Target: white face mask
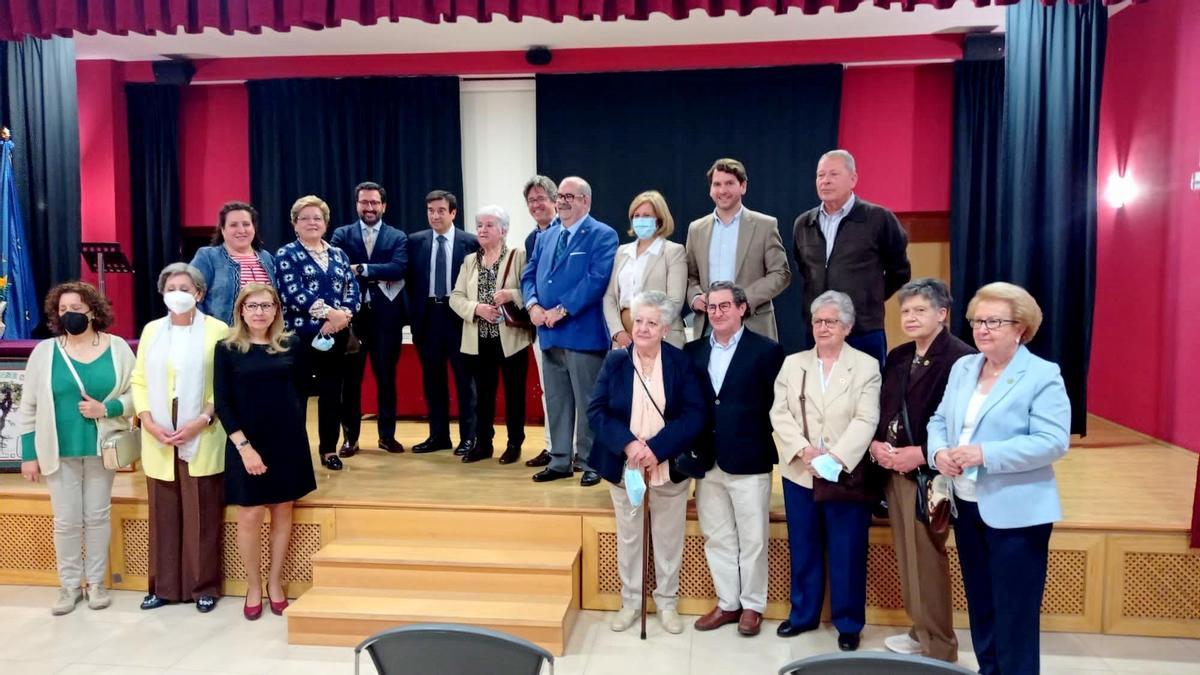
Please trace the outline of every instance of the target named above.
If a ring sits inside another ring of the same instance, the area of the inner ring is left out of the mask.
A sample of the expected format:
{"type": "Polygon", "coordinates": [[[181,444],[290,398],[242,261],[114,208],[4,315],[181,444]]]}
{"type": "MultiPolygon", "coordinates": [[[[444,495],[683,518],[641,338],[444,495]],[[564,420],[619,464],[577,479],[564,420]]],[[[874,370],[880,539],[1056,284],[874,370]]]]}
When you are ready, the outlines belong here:
{"type": "Polygon", "coordinates": [[[193,309],[196,305],[196,300],[195,296],[184,291],[177,290],[167,292],[163,294],[163,301],[169,311],[177,315],[183,314],[193,309]]]}

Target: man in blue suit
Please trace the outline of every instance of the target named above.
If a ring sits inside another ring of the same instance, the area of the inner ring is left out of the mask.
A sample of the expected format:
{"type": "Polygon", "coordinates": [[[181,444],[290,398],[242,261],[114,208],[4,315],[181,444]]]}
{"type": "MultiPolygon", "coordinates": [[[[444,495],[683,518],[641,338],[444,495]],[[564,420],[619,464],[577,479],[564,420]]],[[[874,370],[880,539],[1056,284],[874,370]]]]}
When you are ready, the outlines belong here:
{"type": "Polygon", "coordinates": [[[475,447],[475,388],[461,349],[462,319],[450,308],[448,300],[465,257],[479,250],[477,237],[454,226],[458,201],[451,192],[435,190],[426,195],[427,215],[430,228],[408,237],[408,278],[406,284],[410,324],[421,363],[424,389],[429,419],[429,437],[413,446],[413,453],[425,453],[455,447],[455,455],[465,455],[475,447]],[[457,446],[452,446],[449,431],[449,386],[447,378],[447,363],[453,372],[457,391],[460,440],[457,446]]]}
{"type": "Polygon", "coordinates": [[[587,462],[592,438],[586,414],[589,399],[611,341],[603,315],[602,300],[611,275],[619,238],[612,228],[590,216],[592,193],[590,185],[580,177],[567,177],[559,184],[555,206],[559,217],[537,238],[533,253],[522,274],[522,290],[543,351],[543,374],[551,442],[551,464],[533,476],[535,482],[545,482],[573,476],[572,450],[583,471],[581,485],[590,486],[600,482],[600,476],[587,462]]]}
{"type": "Polygon", "coordinates": [[[359,221],[337,228],[330,243],[343,250],[349,258],[362,294],[362,308],[353,318],[352,328],[361,345],[357,351],[345,354],[347,370],[343,382],[343,443],[339,452],[340,457],[349,457],[359,452],[358,441],[361,425],[361,400],[362,382],[368,356],[377,386],[378,419],[378,448],[393,453],[404,453],[404,446],[395,439],[396,413],[396,370],[400,355],[405,314],[404,299],[401,294],[407,267],[407,237],[404,232],[383,222],[382,218],[386,210],[386,190],[376,182],[363,182],[355,187],[355,199],[359,221]]]}

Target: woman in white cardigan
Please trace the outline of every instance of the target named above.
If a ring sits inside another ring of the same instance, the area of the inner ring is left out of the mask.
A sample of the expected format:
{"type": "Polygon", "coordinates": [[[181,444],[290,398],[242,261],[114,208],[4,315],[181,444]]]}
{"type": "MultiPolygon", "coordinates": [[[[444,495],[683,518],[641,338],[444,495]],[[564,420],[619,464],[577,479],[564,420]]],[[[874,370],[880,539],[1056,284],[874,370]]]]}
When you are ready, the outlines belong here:
{"type": "Polygon", "coordinates": [[[465,257],[449,301],[452,310],[463,319],[461,352],[467,355],[476,386],[477,439],[475,447],[462,456],[462,461],[469,463],[493,457],[494,420],[498,382],[502,375],[504,381],[507,440],[506,448],[499,460],[499,464],[509,464],[519,459],[524,438],[525,404],[525,386],[532,335],[530,330],[507,325],[501,307],[510,302],[519,308],[523,307],[520,279],[525,263],[525,253],[522,247],[508,248],[505,243],[509,220],[508,214],[500,206],[485,206],[476,214],[476,231],[481,250],[465,257]]]}
{"type": "Polygon", "coordinates": [[[56,337],[42,341],[34,348],[27,363],[19,419],[23,476],[34,483],[44,475],[49,489],[54,520],[54,540],[61,587],[51,610],[54,615],[69,614],[83,597],[81,586],[86,577],[89,608],[102,610],[112,602],[105,585],[111,529],[110,518],[111,496],[114,472],[104,468],[99,446],[109,434],[127,427],[125,416],[131,414],[130,379],[136,357],[122,338],[103,332],[114,321],[109,304],[90,283],[68,282],[52,288],[44,304],[49,328],[56,337]],[[86,564],[80,551],[84,542],[88,553],[86,564]]]}

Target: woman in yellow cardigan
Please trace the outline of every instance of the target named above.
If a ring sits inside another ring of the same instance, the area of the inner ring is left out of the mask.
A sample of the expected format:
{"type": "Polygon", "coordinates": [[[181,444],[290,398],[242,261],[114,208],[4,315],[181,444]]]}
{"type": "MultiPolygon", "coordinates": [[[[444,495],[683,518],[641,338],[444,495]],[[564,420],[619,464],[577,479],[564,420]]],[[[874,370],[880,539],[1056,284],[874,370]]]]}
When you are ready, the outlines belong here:
{"type": "Polygon", "coordinates": [[[148,323],[141,334],[132,381],[133,403],[142,427],[142,463],[148,486],[150,533],[148,594],[140,605],[142,609],[154,609],[170,603],[194,601],[199,612],[210,612],[216,605],[221,583],[221,545],[224,504],[224,431],[215,418],[213,371],[214,346],[227,335],[228,325],[199,311],[195,305],[204,297],[205,283],[200,271],[185,263],[171,263],[160,273],[157,286],[169,311],[168,316],[148,323]]]}

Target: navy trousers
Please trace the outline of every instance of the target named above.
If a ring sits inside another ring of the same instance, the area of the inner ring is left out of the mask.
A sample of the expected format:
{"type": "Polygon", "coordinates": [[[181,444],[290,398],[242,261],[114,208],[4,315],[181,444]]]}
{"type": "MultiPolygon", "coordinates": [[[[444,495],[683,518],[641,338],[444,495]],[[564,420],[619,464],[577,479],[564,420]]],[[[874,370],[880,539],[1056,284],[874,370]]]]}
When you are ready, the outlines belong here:
{"type": "Polygon", "coordinates": [[[982,675],[1028,675],[1039,673],[1040,608],[1043,596],[1048,562],[1048,544],[1053,524],[1007,529],[992,528],[981,520],[977,503],[964,500],[956,500],[957,515],[954,522],[955,537],[967,599],[973,645],[982,675]]]}
{"type": "Polygon", "coordinates": [[[825,592],[826,568],[826,552],[828,556],[832,620],[839,633],[860,633],[865,623],[866,565],[870,519],[870,504],[855,502],[814,502],[812,490],[784,478],[783,483],[791,565],[791,606],[789,621],[796,626],[808,627],[819,624],[825,592]]]}

